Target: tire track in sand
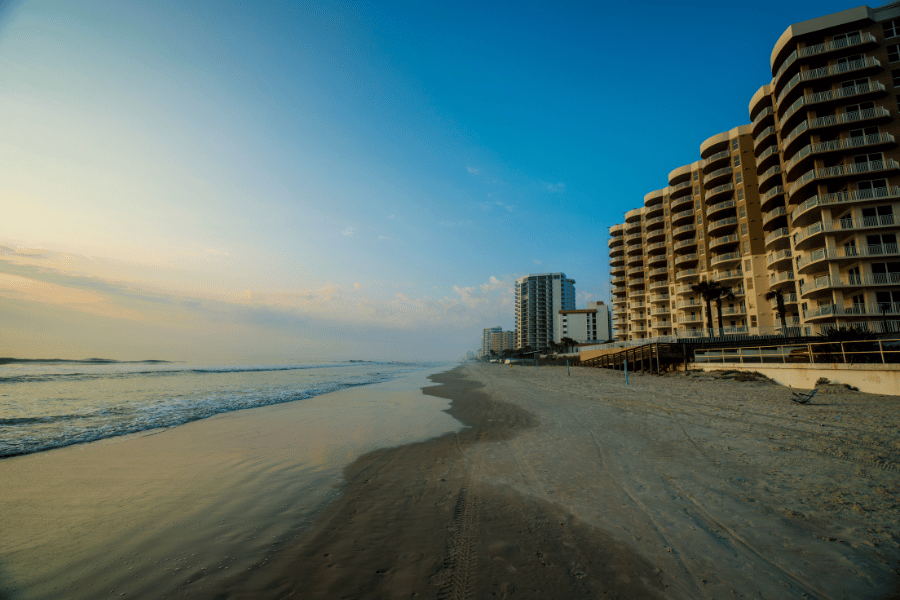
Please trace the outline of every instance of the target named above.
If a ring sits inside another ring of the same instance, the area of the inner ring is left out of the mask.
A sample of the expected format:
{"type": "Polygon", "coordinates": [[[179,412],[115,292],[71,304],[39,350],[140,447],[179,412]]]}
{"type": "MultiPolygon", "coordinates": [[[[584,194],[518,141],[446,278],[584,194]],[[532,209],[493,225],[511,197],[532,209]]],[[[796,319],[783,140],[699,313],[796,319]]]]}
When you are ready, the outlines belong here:
{"type": "Polygon", "coordinates": [[[437,597],[441,600],[464,600],[474,596],[474,579],[477,563],[477,526],[479,505],[478,488],[478,478],[482,456],[482,445],[486,432],[482,431],[474,447],[475,451],[471,466],[457,497],[451,529],[452,533],[448,541],[447,556],[445,562],[444,581],[439,590],[437,597]]]}

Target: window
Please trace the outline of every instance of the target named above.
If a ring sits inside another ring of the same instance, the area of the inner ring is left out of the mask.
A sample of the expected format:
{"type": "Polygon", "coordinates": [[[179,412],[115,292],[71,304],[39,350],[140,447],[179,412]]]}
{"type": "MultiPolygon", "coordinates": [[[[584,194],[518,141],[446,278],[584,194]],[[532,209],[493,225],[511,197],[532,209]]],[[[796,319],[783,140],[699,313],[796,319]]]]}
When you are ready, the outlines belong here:
{"type": "Polygon", "coordinates": [[[857,138],[870,136],[879,134],[879,131],[877,125],[872,127],[868,127],[857,129],[850,130],[849,135],[850,138],[857,138]]]}
{"type": "Polygon", "coordinates": [[[883,205],[882,206],[862,208],[863,224],[865,226],[888,225],[894,225],[894,218],[891,205],[883,205]]]}
{"type": "Polygon", "coordinates": [[[695,210],[697,211],[701,210],[701,205],[700,201],[695,201],[695,210]]]}
{"type": "MultiPolygon", "coordinates": [[[[878,180],[873,180],[859,181],[857,184],[857,189],[861,191],[870,191],[887,188],[887,179],[880,179],[878,180]]],[[[875,196],[874,192],[871,196],[875,196]]]]}
{"type": "Polygon", "coordinates": [[[841,83],[841,88],[850,88],[867,85],[869,82],[869,78],[861,78],[859,79],[849,80],[841,83]]]}
{"type": "Polygon", "coordinates": [[[734,166],[740,166],[740,155],[735,155],[734,158],[734,166]]]}
{"type": "MultiPolygon", "coordinates": [[[[749,241],[744,241],[743,244],[743,253],[747,254],[748,253],[750,252],[750,246],[749,241]]],[[[746,267],[746,269],[750,270],[749,262],[749,260],[746,267]]]]}
{"type": "Polygon", "coordinates": [[[892,82],[895,88],[900,86],[900,72],[896,71],[892,73],[892,82]]]}
{"type": "Polygon", "coordinates": [[[739,171],[738,171],[735,176],[735,183],[738,184],[742,183],[742,173],[739,171]]]}
{"type": "Polygon", "coordinates": [[[747,233],[747,223],[742,223],[741,226],[741,231],[742,235],[746,235],[747,233]]]}
{"type": "Polygon", "coordinates": [[[866,236],[867,244],[870,247],[870,254],[880,254],[886,252],[890,252],[892,253],[897,251],[895,234],[871,234],[866,236]],[[871,248],[873,246],[880,248],[875,249],[871,248]]]}
{"type": "Polygon", "coordinates": [[[743,189],[739,189],[738,192],[738,198],[739,200],[743,200],[744,198],[744,191],[743,189]]]}
{"type": "Polygon", "coordinates": [[[900,20],[891,20],[883,24],[884,32],[884,37],[887,38],[897,37],[900,33],[900,20]]]}
{"type": "Polygon", "coordinates": [[[872,153],[870,154],[865,154],[857,155],[853,157],[853,163],[858,164],[874,162],[881,162],[883,159],[883,153],[872,153]]]}
{"type": "Polygon", "coordinates": [[[751,268],[751,262],[749,259],[744,261],[744,267],[746,271],[749,271],[751,268]]]}
{"type": "Polygon", "coordinates": [[[752,327],[756,327],[757,325],[757,317],[754,315],[750,315],[750,326],[752,327]]]}
{"type": "Polygon", "coordinates": [[[740,218],[746,218],[746,207],[742,206],[739,208],[739,212],[740,218]]]}
{"type": "Polygon", "coordinates": [[[865,56],[862,54],[856,54],[845,57],[838,58],[836,62],[839,65],[847,64],[855,62],[864,60],[865,56]]]}
{"type": "Polygon", "coordinates": [[[858,254],[856,250],[856,244],[855,240],[851,240],[846,243],[843,246],[845,256],[855,256],[858,254]]]}
{"type": "Polygon", "coordinates": [[[735,150],[739,148],[739,138],[734,138],[732,141],[732,146],[731,144],[732,150],[735,150]]]}
{"type": "Polygon", "coordinates": [[[859,266],[852,268],[847,271],[847,279],[849,284],[854,285],[859,285],[861,282],[860,271],[859,266]]]}
{"type": "Polygon", "coordinates": [[[699,195],[699,188],[698,186],[694,186],[693,190],[693,194],[695,195],[699,195]]]}
{"type": "Polygon", "coordinates": [[[855,308],[856,307],[864,305],[865,305],[865,298],[864,294],[859,294],[852,297],[852,302],[855,308]]]}
{"type": "Polygon", "coordinates": [[[873,281],[876,284],[886,284],[884,283],[896,284],[900,283],[900,262],[888,262],[884,263],[873,263],[871,266],[873,281]]]}
{"type": "Polygon", "coordinates": [[[889,62],[897,62],[900,58],[900,45],[893,45],[888,47],[888,56],[889,62]]]}
{"type": "Polygon", "coordinates": [[[699,171],[695,171],[693,174],[693,180],[696,181],[699,179],[699,171]]]}
{"type": "Polygon", "coordinates": [[[867,102],[854,105],[848,105],[845,109],[845,113],[849,113],[858,112],[875,108],[874,102],[867,102]]]}
{"type": "Polygon", "coordinates": [[[883,310],[893,312],[898,312],[898,304],[900,304],[900,291],[880,291],[876,293],[876,301],[879,310],[883,310]]]}

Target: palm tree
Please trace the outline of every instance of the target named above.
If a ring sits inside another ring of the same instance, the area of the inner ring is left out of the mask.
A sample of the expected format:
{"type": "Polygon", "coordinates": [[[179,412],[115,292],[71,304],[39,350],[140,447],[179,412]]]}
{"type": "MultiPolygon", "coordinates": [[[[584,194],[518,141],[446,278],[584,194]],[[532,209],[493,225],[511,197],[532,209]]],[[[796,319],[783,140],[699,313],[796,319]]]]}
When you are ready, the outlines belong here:
{"type": "Polygon", "coordinates": [[[717,304],[718,321],[720,336],[724,336],[723,318],[722,311],[722,303],[723,299],[731,301],[735,301],[735,296],[730,288],[723,288],[723,293],[715,298],[716,306],[717,304]]]}
{"type": "Polygon", "coordinates": [[[776,312],[780,318],[782,327],[782,335],[787,336],[786,310],[783,292],[779,288],[766,293],[764,297],[767,300],[776,299],[776,312]]]}
{"type": "Polygon", "coordinates": [[[717,300],[717,306],[720,310],[719,319],[720,331],[722,328],[721,305],[721,298],[724,297],[733,299],[734,296],[730,288],[725,286],[717,281],[711,281],[703,280],[698,283],[691,285],[692,291],[700,295],[705,302],[707,311],[707,323],[709,332],[713,331],[711,304],[713,300],[717,300]]]}
{"type": "Polygon", "coordinates": [[[571,347],[575,346],[577,343],[577,341],[569,337],[564,337],[561,339],[561,343],[567,348],[566,352],[570,351],[571,347]]]}

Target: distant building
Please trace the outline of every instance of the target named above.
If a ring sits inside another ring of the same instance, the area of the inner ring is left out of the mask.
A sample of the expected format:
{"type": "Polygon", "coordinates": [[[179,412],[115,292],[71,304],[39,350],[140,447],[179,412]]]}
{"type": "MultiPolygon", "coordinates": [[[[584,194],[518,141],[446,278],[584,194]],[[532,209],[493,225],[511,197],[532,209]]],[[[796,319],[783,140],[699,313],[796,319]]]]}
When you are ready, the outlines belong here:
{"type": "Polygon", "coordinates": [[[516,347],[516,331],[502,331],[500,332],[495,332],[491,334],[491,342],[490,349],[499,354],[505,350],[514,350],[516,347]]]}
{"type": "Polygon", "coordinates": [[[586,309],[568,310],[559,310],[556,316],[557,320],[555,342],[560,343],[563,338],[568,337],[580,343],[587,342],[605,342],[611,339],[611,316],[609,308],[602,302],[589,302],[586,309]]]}
{"type": "Polygon", "coordinates": [[[481,352],[482,356],[490,355],[491,345],[491,335],[494,333],[498,333],[502,332],[502,326],[497,326],[483,329],[483,335],[481,348],[481,352]]]}
{"type": "Polygon", "coordinates": [[[575,310],[575,280],[566,278],[565,273],[545,273],[543,274],[529,275],[516,280],[515,303],[517,335],[516,340],[516,348],[528,346],[536,350],[547,348],[558,337],[556,333],[557,323],[556,315],[561,310],[575,310]]]}

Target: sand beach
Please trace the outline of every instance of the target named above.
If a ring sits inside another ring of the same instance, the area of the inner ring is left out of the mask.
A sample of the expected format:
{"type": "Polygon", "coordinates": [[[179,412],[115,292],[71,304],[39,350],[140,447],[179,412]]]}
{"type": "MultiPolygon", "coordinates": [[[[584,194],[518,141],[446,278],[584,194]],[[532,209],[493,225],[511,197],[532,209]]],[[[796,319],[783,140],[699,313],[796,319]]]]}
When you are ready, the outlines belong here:
{"type": "Polygon", "coordinates": [[[336,417],[332,393],[321,397],[321,419],[305,427],[300,402],[237,412],[116,443],[96,443],[0,461],[3,552],[0,558],[0,591],[8,598],[192,597],[208,598],[897,598],[900,551],[900,397],[863,394],[838,386],[824,386],[810,405],[792,404],[788,388],[759,379],[708,374],[632,375],[627,386],[621,373],[595,369],[468,364],[422,381],[422,391],[397,384],[366,400],[376,386],[337,393],[358,394],[353,428],[336,417]],[[340,438],[335,449],[324,440],[340,438]]]}

